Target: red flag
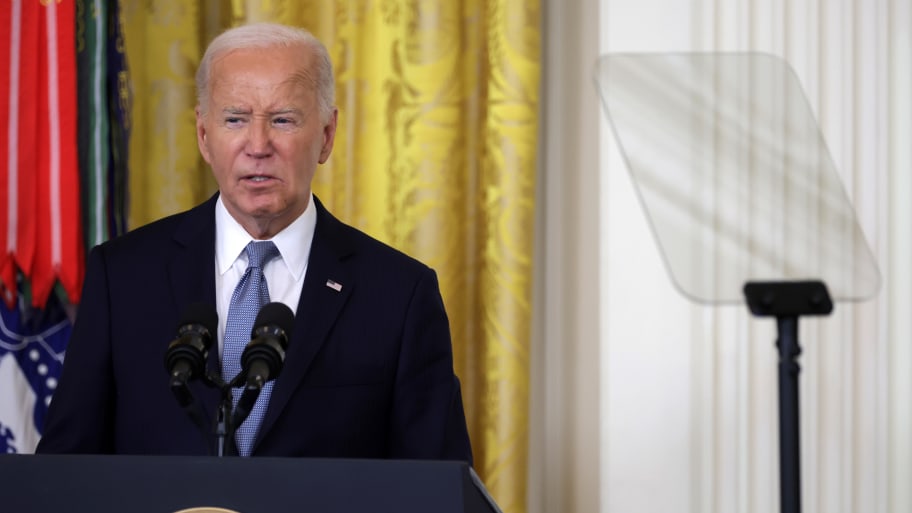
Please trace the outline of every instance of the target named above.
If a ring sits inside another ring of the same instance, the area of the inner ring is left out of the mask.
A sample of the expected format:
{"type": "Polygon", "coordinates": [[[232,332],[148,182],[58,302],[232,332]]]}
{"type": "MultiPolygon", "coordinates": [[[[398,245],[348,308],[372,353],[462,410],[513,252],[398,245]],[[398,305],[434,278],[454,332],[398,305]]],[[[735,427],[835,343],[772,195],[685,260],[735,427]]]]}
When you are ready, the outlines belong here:
{"type": "Polygon", "coordinates": [[[78,302],[81,284],[83,260],[79,198],[79,179],[76,140],[76,84],[75,17],[74,0],[42,3],[39,27],[40,67],[38,118],[38,158],[35,209],[36,233],[33,266],[29,275],[32,285],[32,303],[36,306],[43,306],[58,278],[72,302],[78,302]]]}
{"type": "Polygon", "coordinates": [[[29,274],[35,251],[35,219],[34,210],[37,160],[37,94],[39,74],[39,3],[26,0],[12,0],[2,13],[2,31],[0,46],[3,61],[0,68],[4,76],[0,100],[4,115],[0,120],[0,142],[4,150],[0,163],[3,200],[6,204],[2,217],[3,224],[0,228],[0,242],[2,249],[0,260],[0,279],[3,283],[4,297],[8,305],[14,304],[16,287],[15,281],[16,267],[29,274]]]}
{"type": "Polygon", "coordinates": [[[0,71],[9,72],[8,80],[0,80],[0,202],[5,202],[5,206],[0,209],[0,290],[7,305],[11,308],[15,305],[15,277],[14,254],[16,243],[15,227],[10,227],[10,222],[16,222],[16,199],[18,193],[14,175],[9,174],[9,159],[1,157],[10,155],[11,133],[10,124],[18,121],[10,109],[17,107],[10,102],[11,90],[18,87],[18,80],[14,87],[11,83],[15,76],[11,68],[11,61],[18,60],[18,54],[15,58],[11,55],[18,46],[20,25],[17,10],[12,8],[8,10],[0,8],[0,34],[9,34],[8,38],[0,36],[0,71]],[[10,120],[4,124],[2,120],[10,120]]]}
{"type": "Polygon", "coordinates": [[[15,0],[14,3],[21,4],[21,35],[19,69],[19,89],[17,98],[11,98],[11,102],[18,100],[18,128],[16,158],[19,194],[17,217],[16,264],[26,275],[30,274],[34,258],[37,227],[35,214],[38,156],[39,151],[38,142],[38,108],[40,101],[38,94],[41,71],[40,58],[41,50],[39,32],[41,6],[37,3],[27,0],[15,0]]]}

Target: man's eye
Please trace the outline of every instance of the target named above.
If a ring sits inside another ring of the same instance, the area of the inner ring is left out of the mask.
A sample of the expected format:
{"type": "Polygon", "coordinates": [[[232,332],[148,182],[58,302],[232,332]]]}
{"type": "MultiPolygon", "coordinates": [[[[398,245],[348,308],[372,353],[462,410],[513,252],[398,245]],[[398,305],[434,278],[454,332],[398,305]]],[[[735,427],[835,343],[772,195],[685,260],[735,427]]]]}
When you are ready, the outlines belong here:
{"type": "Polygon", "coordinates": [[[274,118],[274,123],[278,125],[287,125],[295,123],[293,122],[295,121],[291,118],[285,117],[274,118]]]}
{"type": "Polygon", "coordinates": [[[237,125],[243,122],[243,118],[239,117],[226,117],[224,121],[226,125],[237,125]]]}

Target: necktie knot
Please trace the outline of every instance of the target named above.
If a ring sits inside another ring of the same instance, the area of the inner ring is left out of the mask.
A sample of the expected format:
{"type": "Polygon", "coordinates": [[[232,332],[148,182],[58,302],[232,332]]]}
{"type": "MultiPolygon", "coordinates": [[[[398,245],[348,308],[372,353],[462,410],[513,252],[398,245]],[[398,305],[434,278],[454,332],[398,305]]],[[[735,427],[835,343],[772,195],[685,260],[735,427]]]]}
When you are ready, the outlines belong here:
{"type": "Polygon", "coordinates": [[[257,268],[261,269],[268,262],[279,255],[279,251],[272,241],[252,241],[245,247],[248,257],[248,267],[257,268]]]}

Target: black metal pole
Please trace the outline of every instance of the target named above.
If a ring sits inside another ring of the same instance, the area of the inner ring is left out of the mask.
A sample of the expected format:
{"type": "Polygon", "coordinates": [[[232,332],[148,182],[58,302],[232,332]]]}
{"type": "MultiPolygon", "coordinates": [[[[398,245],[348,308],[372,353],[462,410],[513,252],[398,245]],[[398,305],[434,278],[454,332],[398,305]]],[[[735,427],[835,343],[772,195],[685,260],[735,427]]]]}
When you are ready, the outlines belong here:
{"type": "Polygon", "coordinates": [[[777,317],[778,331],[777,345],[779,354],[778,372],[779,386],[779,423],[780,445],[780,492],[782,513],[801,513],[800,461],[800,439],[799,394],[798,380],[800,369],[797,359],[801,352],[798,340],[798,316],[781,316],[777,317]]]}
{"type": "Polygon", "coordinates": [[[231,428],[231,413],[232,403],[229,395],[227,398],[223,397],[220,402],[217,412],[214,430],[217,457],[223,457],[230,454],[230,443],[233,432],[231,428]]]}
{"type": "Polygon", "coordinates": [[[218,407],[216,411],[212,429],[212,434],[214,438],[214,452],[217,457],[233,456],[237,456],[237,450],[234,441],[234,431],[235,427],[232,423],[232,414],[233,406],[232,393],[230,385],[222,380],[218,373],[212,372],[206,376],[206,382],[208,386],[218,388],[220,393],[220,399],[218,407]]]}
{"type": "Polygon", "coordinates": [[[779,390],[780,493],[782,513],[801,513],[800,456],[799,376],[800,368],[797,359],[801,352],[798,337],[798,319],[803,315],[826,315],[832,312],[833,304],[826,287],[822,281],[784,281],[780,282],[749,282],[744,285],[744,292],[748,306],[753,314],[759,316],[776,317],[778,332],[777,345],[779,356],[778,368],[779,390]]]}

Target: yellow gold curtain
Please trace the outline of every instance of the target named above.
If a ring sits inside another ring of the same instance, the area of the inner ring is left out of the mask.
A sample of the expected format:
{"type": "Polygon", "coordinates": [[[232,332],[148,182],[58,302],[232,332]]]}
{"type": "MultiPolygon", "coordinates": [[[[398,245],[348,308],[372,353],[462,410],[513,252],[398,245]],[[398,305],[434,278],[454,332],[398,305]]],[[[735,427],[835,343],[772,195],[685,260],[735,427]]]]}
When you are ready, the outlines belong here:
{"type": "Polygon", "coordinates": [[[540,62],[539,0],[210,0],[203,2],[122,0],[128,58],[134,86],[134,129],[131,145],[131,227],[198,204],[214,191],[214,183],[198,155],[193,122],[193,72],[206,42],[223,28],[248,21],[274,21],[306,27],[326,43],[336,67],[339,126],[332,158],[315,177],[314,191],[339,218],[430,264],[438,273],[453,332],[457,374],[461,377],[476,469],[500,506],[508,512],[525,512],[528,440],[529,362],[534,204],[540,62]]]}

